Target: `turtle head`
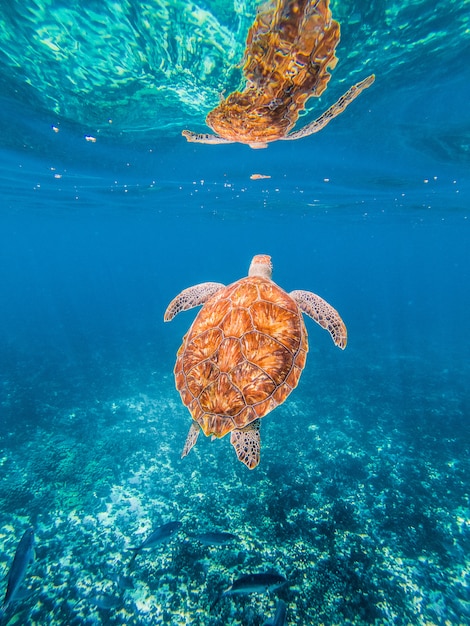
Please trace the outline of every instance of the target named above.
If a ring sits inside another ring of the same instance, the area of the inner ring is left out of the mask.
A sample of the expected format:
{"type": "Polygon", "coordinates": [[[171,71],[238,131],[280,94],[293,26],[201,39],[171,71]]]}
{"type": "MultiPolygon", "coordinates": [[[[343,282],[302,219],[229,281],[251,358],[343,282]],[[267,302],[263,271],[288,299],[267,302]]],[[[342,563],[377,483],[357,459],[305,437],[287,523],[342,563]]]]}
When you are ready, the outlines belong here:
{"type": "Polygon", "coordinates": [[[271,257],[268,255],[257,255],[254,256],[250,265],[249,272],[248,276],[259,276],[265,278],[271,279],[272,275],[272,266],[271,257]]]}

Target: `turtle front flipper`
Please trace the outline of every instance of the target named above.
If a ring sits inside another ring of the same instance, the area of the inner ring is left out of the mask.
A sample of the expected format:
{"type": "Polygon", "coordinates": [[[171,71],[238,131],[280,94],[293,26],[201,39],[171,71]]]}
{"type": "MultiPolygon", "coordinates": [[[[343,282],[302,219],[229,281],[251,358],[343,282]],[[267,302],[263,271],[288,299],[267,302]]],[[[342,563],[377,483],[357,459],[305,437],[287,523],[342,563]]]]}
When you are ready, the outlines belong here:
{"type": "Polygon", "coordinates": [[[260,422],[258,418],[242,429],[236,429],[231,432],[230,442],[234,446],[238,459],[250,469],[254,469],[260,462],[260,422]]]}
{"type": "Polygon", "coordinates": [[[199,425],[193,420],[189,431],[187,437],[181,456],[182,459],[187,455],[195,444],[196,444],[200,429],[199,425]]]}
{"type": "Polygon", "coordinates": [[[309,136],[321,130],[333,119],[344,111],[351,102],[357,98],[361,92],[370,86],[375,81],[375,75],[372,74],[362,81],[354,85],[344,94],[330,107],[319,117],[301,129],[281,138],[283,140],[293,140],[309,136]]]}
{"type": "Polygon", "coordinates": [[[207,282],[205,283],[198,284],[184,290],[170,302],[165,312],[164,317],[165,322],[171,321],[177,314],[203,304],[213,295],[225,286],[223,284],[214,282],[207,282]]]}
{"type": "Polygon", "coordinates": [[[188,142],[201,143],[214,145],[215,144],[221,144],[234,143],[234,142],[223,138],[219,136],[205,133],[201,134],[195,133],[191,131],[185,130],[181,132],[188,142]]]}
{"type": "Polygon", "coordinates": [[[329,332],[335,344],[342,349],[345,349],[347,342],[347,330],[345,325],[339,314],[335,309],[319,296],[311,292],[300,290],[295,290],[289,294],[296,302],[304,314],[309,316],[323,328],[329,332]]]}

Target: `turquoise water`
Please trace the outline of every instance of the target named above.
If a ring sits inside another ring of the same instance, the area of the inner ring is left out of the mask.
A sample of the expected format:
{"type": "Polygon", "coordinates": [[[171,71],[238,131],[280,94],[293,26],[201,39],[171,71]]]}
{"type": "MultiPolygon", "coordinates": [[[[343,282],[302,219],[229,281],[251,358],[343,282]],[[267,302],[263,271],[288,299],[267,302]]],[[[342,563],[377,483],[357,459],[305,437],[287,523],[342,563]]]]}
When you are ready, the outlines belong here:
{"type": "Polygon", "coordinates": [[[181,130],[208,131],[203,121],[220,96],[242,85],[241,61],[247,31],[256,13],[256,2],[61,3],[45,2],[2,3],[0,37],[0,288],[0,567],[7,573],[18,542],[29,524],[36,529],[36,559],[25,575],[28,592],[15,606],[10,624],[259,625],[274,615],[278,597],[286,601],[288,625],[470,624],[469,384],[470,232],[469,2],[425,2],[410,3],[331,3],[332,15],[342,24],[337,65],[322,98],[310,100],[300,126],[318,116],[354,83],[374,71],[376,83],[316,136],[254,151],[244,145],[210,146],[185,143],[181,130]],[[310,349],[300,384],[285,403],[262,420],[261,464],[251,472],[238,461],[227,438],[212,442],[202,436],[187,458],[179,459],[191,419],[173,384],[175,354],[196,312],[181,313],[170,325],[162,322],[166,306],[181,289],[206,280],[228,284],[246,275],[253,254],[271,254],[275,281],[286,290],[313,290],[337,308],[349,329],[347,350],[339,351],[321,328],[306,318],[310,349]],[[279,572],[290,584],[272,593],[217,598],[240,575],[279,572]],[[131,552],[154,528],[171,521],[182,521],[181,529],[166,542],[140,554],[129,572],[131,552]],[[232,532],[239,539],[221,546],[200,544],[192,535],[213,530],[232,532]],[[121,589],[112,578],[118,573],[132,576],[133,589],[121,589]]]}

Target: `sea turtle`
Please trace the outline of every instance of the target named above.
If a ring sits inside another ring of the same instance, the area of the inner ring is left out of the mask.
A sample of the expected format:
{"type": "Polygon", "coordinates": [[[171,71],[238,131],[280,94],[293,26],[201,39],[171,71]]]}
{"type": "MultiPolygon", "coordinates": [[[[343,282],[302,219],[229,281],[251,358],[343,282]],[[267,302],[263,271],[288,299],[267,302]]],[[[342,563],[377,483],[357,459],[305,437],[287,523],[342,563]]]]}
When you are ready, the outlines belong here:
{"type": "Polygon", "coordinates": [[[337,62],[335,50],[340,38],[340,27],[338,22],[332,18],[328,0],[269,0],[260,6],[255,20],[248,33],[244,58],[243,71],[246,83],[242,90],[232,92],[207,114],[206,123],[217,134],[200,134],[185,130],[181,133],[190,142],[217,144],[237,142],[247,144],[252,148],[264,148],[271,142],[278,140],[293,140],[308,136],[319,131],[344,110],[361,92],[372,84],[375,78],[373,74],[354,85],[319,117],[299,130],[291,132],[310,97],[319,97],[326,88],[330,75],[328,69],[334,68],[337,62]]]}
{"type": "Polygon", "coordinates": [[[164,315],[164,321],[171,321],[179,312],[203,305],[186,335],[178,352],[174,370],[176,386],[193,419],[182,454],[186,456],[195,444],[200,431],[213,438],[221,438],[229,432],[239,460],[252,469],[258,465],[260,457],[260,419],[284,401],[297,385],[305,363],[308,349],[307,334],[302,314],[306,314],[328,331],[337,346],[344,350],[347,343],[347,330],[337,311],[315,293],[298,290],[287,293],[272,281],[271,256],[257,255],[252,259],[248,276],[227,286],[209,281],[183,290],[169,305],[164,315]]]}

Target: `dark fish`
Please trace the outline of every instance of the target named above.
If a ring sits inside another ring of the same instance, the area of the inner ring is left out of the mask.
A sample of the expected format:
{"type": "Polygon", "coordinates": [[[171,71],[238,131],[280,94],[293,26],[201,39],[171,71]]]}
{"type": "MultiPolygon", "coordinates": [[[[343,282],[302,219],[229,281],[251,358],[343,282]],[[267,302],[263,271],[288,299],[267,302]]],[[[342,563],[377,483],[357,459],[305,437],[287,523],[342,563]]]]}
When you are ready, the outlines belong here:
{"type": "Polygon", "coordinates": [[[241,594],[248,594],[250,593],[272,591],[286,584],[287,580],[280,574],[266,573],[260,573],[258,574],[251,574],[243,576],[233,582],[231,586],[223,593],[223,596],[241,594]]]}
{"type": "Polygon", "coordinates": [[[273,619],[265,622],[262,626],[285,626],[286,622],[286,618],[287,608],[285,603],[281,598],[277,605],[275,614],[273,619]]]}
{"type": "Polygon", "coordinates": [[[5,611],[10,605],[14,603],[25,577],[28,565],[34,560],[34,530],[31,526],[24,533],[17,546],[14,558],[8,574],[8,580],[6,593],[3,603],[2,610],[5,611]]]}
{"type": "Polygon", "coordinates": [[[116,583],[121,590],[125,590],[134,589],[134,585],[133,580],[130,576],[126,576],[122,574],[118,573],[112,573],[108,576],[110,580],[116,583]]]}
{"type": "Polygon", "coordinates": [[[259,593],[272,591],[281,587],[289,582],[281,575],[270,573],[260,573],[258,574],[251,574],[243,576],[233,582],[231,586],[219,596],[212,605],[211,608],[213,608],[221,598],[231,595],[246,595],[252,593],[259,593]]]}
{"type": "Polygon", "coordinates": [[[134,551],[134,554],[129,564],[129,568],[132,565],[136,557],[142,550],[151,548],[158,544],[169,540],[179,529],[182,525],[182,523],[178,521],[172,521],[174,522],[169,522],[159,527],[150,534],[141,545],[130,549],[134,551]]]}
{"type": "Polygon", "coordinates": [[[192,535],[193,538],[205,545],[211,545],[220,546],[225,545],[231,542],[239,539],[239,537],[234,534],[226,532],[212,531],[192,535]]]}
{"type": "Polygon", "coordinates": [[[96,595],[85,598],[88,604],[92,605],[104,610],[109,610],[117,608],[123,604],[122,599],[117,596],[105,593],[101,593],[96,595]]]}

